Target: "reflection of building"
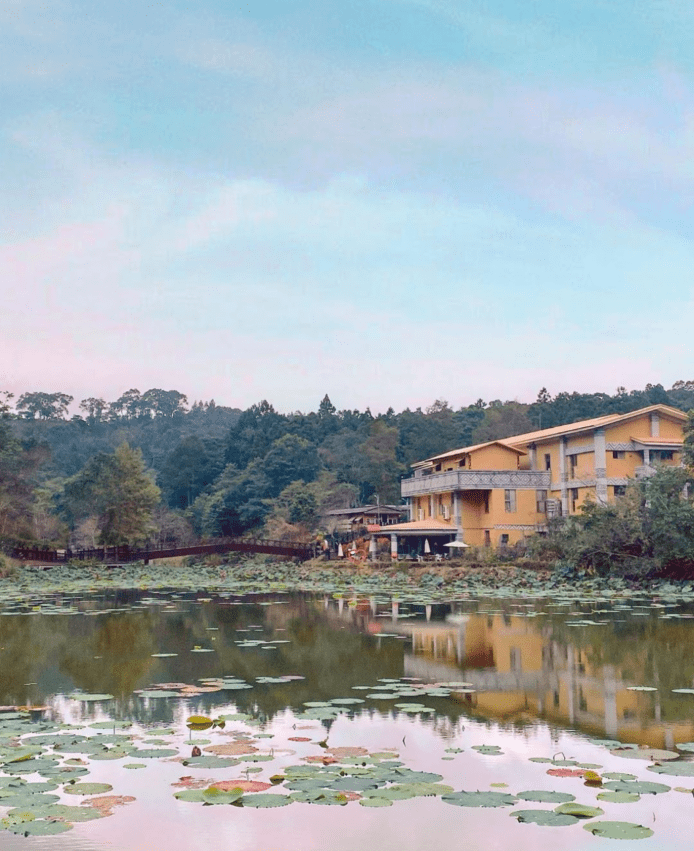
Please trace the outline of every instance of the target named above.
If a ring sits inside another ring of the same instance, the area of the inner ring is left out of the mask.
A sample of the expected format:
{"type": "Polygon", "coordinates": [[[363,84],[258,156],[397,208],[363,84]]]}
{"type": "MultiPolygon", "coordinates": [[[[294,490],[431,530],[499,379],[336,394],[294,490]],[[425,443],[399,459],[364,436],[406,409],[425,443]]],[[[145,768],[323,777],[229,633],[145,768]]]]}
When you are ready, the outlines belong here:
{"type": "Polygon", "coordinates": [[[414,476],[401,482],[402,495],[409,501],[409,522],[383,529],[390,534],[393,548],[397,551],[397,536],[417,534],[442,541],[457,539],[476,546],[513,544],[528,535],[544,529],[548,517],[574,514],[588,498],[607,503],[622,495],[629,479],[650,475],[657,464],[678,465],[681,459],[685,413],[667,406],[655,405],[634,412],[605,416],[453,450],[414,464],[414,476]]]}
{"type": "MultiPolygon", "coordinates": [[[[592,665],[585,650],[553,640],[551,628],[541,626],[541,618],[494,614],[467,614],[463,616],[452,615],[446,622],[401,621],[388,627],[410,636],[409,651],[405,658],[405,675],[436,681],[467,681],[477,690],[466,697],[475,711],[486,717],[508,720],[538,717],[561,725],[579,728],[601,736],[671,749],[674,743],[694,739],[694,721],[682,719],[662,722],[659,695],[629,690],[640,679],[628,680],[612,665],[592,665]]],[[[632,662],[638,671],[638,663],[635,656],[632,662]]]]}

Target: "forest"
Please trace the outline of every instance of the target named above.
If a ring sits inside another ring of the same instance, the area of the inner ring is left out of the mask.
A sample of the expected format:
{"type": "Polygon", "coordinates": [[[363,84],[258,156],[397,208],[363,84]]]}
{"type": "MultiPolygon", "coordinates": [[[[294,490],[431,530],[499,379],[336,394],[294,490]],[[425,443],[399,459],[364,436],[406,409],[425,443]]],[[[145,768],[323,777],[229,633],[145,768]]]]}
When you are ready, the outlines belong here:
{"type": "Polygon", "coordinates": [[[302,539],[320,532],[326,511],[372,502],[400,504],[400,482],[414,462],[453,448],[612,413],[624,413],[660,402],[686,411],[694,409],[694,381],[678,381],[670,388],[649,384],[642,390],[617,389],[614,394],[563,392],[553,397],[542,387],[533,403],[482,399],[456,410],[440,399],[428,407],[374,415],[368,410],[337,410],[326,393],[315,412],[280,413],[265,399],[245,410],[199,401],[189,405],[186,395],[176,390],[127,390],[115,401],[89,397],[78,403],[79,414],[70,414],[76,400],[66,393],[27,392],[17,397],[0,391],[0,543],[76,548],[120,544],[179,545],[206,538],[252,532],[269,537],[302,539]]]}

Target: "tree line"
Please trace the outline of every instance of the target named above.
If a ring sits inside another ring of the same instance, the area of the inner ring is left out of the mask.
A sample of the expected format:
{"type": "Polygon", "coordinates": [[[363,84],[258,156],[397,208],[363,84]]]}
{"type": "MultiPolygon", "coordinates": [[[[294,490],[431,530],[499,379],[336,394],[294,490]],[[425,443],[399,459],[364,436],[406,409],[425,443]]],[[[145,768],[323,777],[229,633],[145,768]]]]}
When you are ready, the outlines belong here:
{"type": "Polygon", "coordinates": [[[16,398],[0,392],[0,539],[72,547],[151,542],[169,545],[220,535],[239,535],[252,530],[273,537],[305,537],[319,530],[321,516],[331,509],[372,502],[400,503],[400,479],[408,473],[411,464],[449,449],[612,413],[623,413],[660,402],[684,410],[694,409],[694,381],[678,381],[667,391],[659,384],[628,392],[622,387],[613,394],[564,392],[552,397],[543,387],[533,403],[482,399],[456,410],[441,399],[426,408],[374,415],[368,410],[337,410],[326,394],[314,412],[279,413],[267,400],[243,410],[216,405],[214,401],[188,403],[186,395],[174,390],[128,390],[112,403],[91,397],[78,403],[80,414],[68,415],[75,399],[64,393],[27,392],[16,398]]]}

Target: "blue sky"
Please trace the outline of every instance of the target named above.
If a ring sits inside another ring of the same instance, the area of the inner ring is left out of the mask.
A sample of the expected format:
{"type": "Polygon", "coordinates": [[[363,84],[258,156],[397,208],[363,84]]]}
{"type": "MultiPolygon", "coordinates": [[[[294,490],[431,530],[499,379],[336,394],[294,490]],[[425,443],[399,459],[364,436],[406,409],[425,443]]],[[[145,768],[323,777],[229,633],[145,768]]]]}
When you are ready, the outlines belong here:
{"type": "Polygon", "coordinates": [[[243,407],[267,397],[279,410],[315,410],[326,391],[339,408],[403,409],[445,398],[457,408],[477,398],[533,400],[539,388],[607,392],[694,377],[692,199],[694,187],[694,9],[684,2],[601,0],[514,2],[469,0],[358,0],[351,2],[160,3],[5,0],[0,9],[0,261],[4,308],[0,313],[0,389],[58,391],[114,399],[129,387],[177,389],[190,397],[243,407]]]}

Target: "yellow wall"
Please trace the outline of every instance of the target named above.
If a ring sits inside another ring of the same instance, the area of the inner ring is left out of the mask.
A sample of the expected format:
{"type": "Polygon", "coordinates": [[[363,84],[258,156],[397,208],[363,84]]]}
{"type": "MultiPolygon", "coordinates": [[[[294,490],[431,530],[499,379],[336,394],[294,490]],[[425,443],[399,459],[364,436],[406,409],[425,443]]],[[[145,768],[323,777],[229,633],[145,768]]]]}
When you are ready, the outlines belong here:
{"type": "Polygon", "coordinates": [[[470,468],[474,470],[513,470],[518,469],[518,453],[503,446],[498,444],[494,444],[477,450],[471,453],[471,463],[470,468]]]}

